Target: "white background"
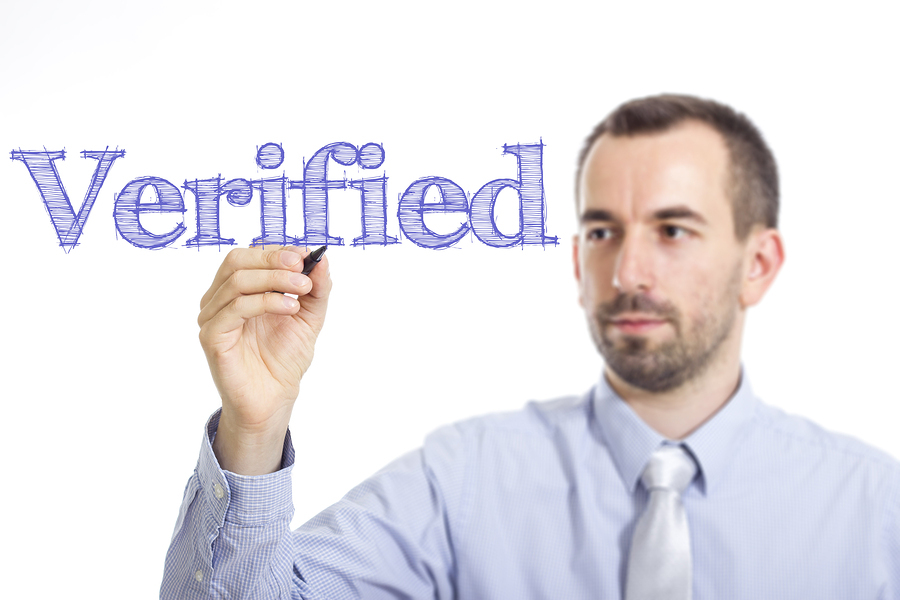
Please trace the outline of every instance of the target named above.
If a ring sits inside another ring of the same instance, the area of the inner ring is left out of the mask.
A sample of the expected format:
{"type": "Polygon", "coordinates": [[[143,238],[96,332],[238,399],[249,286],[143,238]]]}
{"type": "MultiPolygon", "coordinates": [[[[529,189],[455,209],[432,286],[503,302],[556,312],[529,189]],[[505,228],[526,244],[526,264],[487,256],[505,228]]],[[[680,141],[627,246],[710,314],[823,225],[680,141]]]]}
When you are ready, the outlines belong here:
{"type": "MultiPolygon", "coordinates": [[[[898,145],[900,138],[897,15],[887,3],[859,1],[840,7],[827,3],[618,2],[614,3],[237,3],[18,2],[0,8],[0,150],[67,149],[58,170],[77,208],[97,162],[80,158],[80,150],[124,149],[99,195],[76,249],[63,252],[44,206],[23,162],[0,161],[3,343],[2,491],[4,596],[28,599],[87,593],[93,598],[154,598],[186,480],[194,466],[205,420],[219,403],[197,337],[198,302],[226,252],[182,246],[195,231],[193,195],[187,194],[186,234],[168,250],[142,251],[116,236],[112,197],[132,178],[154,174],[181,185],[185,179],[261,177],[254,161],[256,146],[272,141],[284,144],[286,174],[300,179],[303,161],[328,142],[383,143],[389,196],[388,234],[397,235],[396,197],[419,176],[444,175],[472,193],[490,179],[516,176],[515,157],[501,155],[503,144],[543,142],[548,233],[561,239],[559,247],[501,250],[468,238],[444,252],[422,249],[407,241],[391,248],[329,248],[335,289],[313,367],[304,381],[292,423],[299,459],[295,472],[296,526],[444,422],[587,389],[600,374],[601,362],[588,337],[571,273],[572,193],[575,159],[583,138],[605,114],[626,99],[669,90],[727,101],[754,119],[773,148],[782,174],[782,224],[788,262],[762,305],[752,310],[745,338],[744,359],[756,392],[768,402],[899,455],[897,369],[898,145]]],[[[222,233],[246,245],[259,231],[258,198],[246,207],[222,206],[222,233]]],[[[332,194],[331,232],[348,240],[360,234],[358,193],[332,194]]],[[[289,198],[288,233],[302,234],[297,192],[289,198]]],[[[167,232],[180,218],[172,214],[147,217],[148,228],[167,232]]]]}

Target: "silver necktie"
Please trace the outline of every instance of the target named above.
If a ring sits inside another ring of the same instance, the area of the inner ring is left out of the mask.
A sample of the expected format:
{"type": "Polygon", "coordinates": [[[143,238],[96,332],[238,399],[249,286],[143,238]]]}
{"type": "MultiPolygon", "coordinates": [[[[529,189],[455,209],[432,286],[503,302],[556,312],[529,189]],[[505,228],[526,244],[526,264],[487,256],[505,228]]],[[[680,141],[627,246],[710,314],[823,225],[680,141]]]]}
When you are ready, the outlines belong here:
{"type": "Polygon", "coordinates": [[[681,495],[693,479],[697,470],[695,462],[685,451],[682,446],[664,445],[653,453],[641,477],[641,481],[650,494],[647,508],[637,523],[632,540],[627,573],[625,600],[690,600],[692,593],[692,566],[689,531],[681,495]]]}

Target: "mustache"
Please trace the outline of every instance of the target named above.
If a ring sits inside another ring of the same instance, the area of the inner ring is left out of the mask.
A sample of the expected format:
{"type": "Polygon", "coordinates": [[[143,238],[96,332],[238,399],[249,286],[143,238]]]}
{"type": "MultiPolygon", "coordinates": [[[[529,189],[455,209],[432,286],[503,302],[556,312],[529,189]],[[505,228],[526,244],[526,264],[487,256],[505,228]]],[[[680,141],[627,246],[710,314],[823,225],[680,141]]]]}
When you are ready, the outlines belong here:
{"type": "Polygon", "coordinates": [[[677,321],[679,314],[675,306],[668,302],[654,300],[644,295],[628,294],[619,294],[610,302],[602,303],[597,307],[596,315],[602,321],[610,320],[621,314],[629,312],[638,312],[657,316],[662,319],[677,321]]]}

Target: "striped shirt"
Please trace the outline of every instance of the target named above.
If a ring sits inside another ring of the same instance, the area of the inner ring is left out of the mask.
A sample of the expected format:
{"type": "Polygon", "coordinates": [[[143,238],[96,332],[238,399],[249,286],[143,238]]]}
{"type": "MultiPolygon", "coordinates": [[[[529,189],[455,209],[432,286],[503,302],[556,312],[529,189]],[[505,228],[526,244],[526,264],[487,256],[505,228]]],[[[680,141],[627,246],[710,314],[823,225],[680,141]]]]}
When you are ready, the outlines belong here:
{"type": "MultiPolygon", "coordinates": [[[[440,429],[428,436],[422,448],[396,460],[297,530],[290,532],[293,447],[287,434],[281,471],[263,476],[243,476],[220,470],[210,444],[218,422],[218,412],[208,422],[197,467],[188,483],[166,562],[160,598],[184,600],[213,598],[296,599],[406,598],[471,599],[622,599],[625,569],[633,528],[649,497],[638,480],[651,454],[665,439],[645,424],[603,379],[587,395],[529,404],[520,411],[476,418],[440,429]]],[[[692,544],[694,600],[847,599],[900,600],[900,463],[884,453],[759,402],[745,378],[736,393],[715,416],[682,442],[698,464],[698,475],[683,495],[692,544]]]]}

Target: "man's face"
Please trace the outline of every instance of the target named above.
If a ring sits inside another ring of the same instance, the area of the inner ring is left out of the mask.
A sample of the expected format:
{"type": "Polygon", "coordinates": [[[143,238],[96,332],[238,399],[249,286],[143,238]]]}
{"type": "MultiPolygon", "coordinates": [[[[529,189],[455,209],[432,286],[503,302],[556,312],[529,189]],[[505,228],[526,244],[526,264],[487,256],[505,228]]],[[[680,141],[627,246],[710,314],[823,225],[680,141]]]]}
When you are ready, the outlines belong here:
{"type": "Polygon", "coordinates": [[[589,320],[592,337],[612,372],[631,386],[653,392],[669,391],[703,373],[720,355],[724,347],[739,345],[742,316],[740,300],[745,260],[745,245],[736,239],[729,190],[729,155],[722,136],[705,124],[687,121],[661,133],[616,137],[604,135],[594,145],[587,157],[579,189],[580,229],[575,241],[575,266],[580,288],[580,299],[589,320]]]}

